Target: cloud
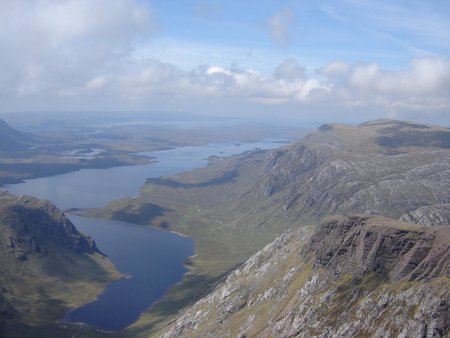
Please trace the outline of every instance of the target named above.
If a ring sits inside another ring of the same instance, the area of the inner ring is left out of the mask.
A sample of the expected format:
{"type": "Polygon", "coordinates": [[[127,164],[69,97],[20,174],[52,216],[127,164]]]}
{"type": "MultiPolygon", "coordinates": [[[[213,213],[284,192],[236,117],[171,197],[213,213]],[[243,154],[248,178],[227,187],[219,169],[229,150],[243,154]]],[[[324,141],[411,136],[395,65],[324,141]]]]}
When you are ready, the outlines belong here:
{"type": "MultiPolygon", "coordinates": [[[[166,97],[173,101],[188,98],[208,101],[209,99],[230,100],[244,102],[255,102],[263,104],[278,104],[292,102],[308,102],[311,98],[309,94],[318,89],[326,91],[329,89],[326,84],[314,79],[306,79],[303,68],[298,66],[293,69],[302,73],[287,79],[278,77],[268,77],[255,70],[249,69],[241,69],[234,67],[210,66],[201,66],[190,71],[184,71],[173,65],[155,60],[145,60],[133,71],[127,71],[121,74],[115,83],[115,87],[111,89],[118,95],[131,102],[148,102],[157,97],[166,97]]],[[[277,69],[286,67],[286,64],[293,66],[292,59],[282,63],[277,69]]]]}
{"type": "Polygon", "coordinates": [[[0,55],[0,95],[13,97],[45,92],[66,91],[66,87],[72,87],[89,80],[126,59],[137,40],[146,38],[153,32],[151,12],[150,8],[143,1],[133,0],[43,0],[39,1],[0,1],[0,44],[2,48],[0,55]]]}
{"type": "Polygon", "coordinates": [[[399,116],[406,118],[412,114],[427,116],[437,113],[449,117],[450,97],[450,58],[427,57],[412,60],[408,69],[395,71],[385,69],[375,63],[346,63],[342,61],[334,61],[317,70],[317,77],[305,75],[305,70],[292,59],[287,59],[275,68],[273,76],[267,76],[253,69],[244,69],[214,65],[208,66],[199,66],[190,70],[184,70],[173,64],[153,59],[134,60],[102,68],[88,76],[76,77],[69,83],[63,78],[54,78],[51,89],[40,85],[41,69],[30,70],[29,77],[35,80],[16,89],[18,102],[27,102],[28,98],[37,97],[50,104],[66,99],[66,107],[72,107],[71,103],[84,102],[87,98],[98,103],[102,109],[143,109],[150,107],[154,109],[173,109],[181,106],[186,111],[197,102],[199,109],[207,110],[212,108],[225,110],[241,108],[249,104],[258,105],[263,111],[265,107],[288,107],[292,111],[302,111],[306,106],[310,112],[329,110],[334,114],[339,111],[358,110],[363,114],[368,111],[378,111],[380,115],[399,116]]]}
{"type": "Polygon", "coordinates": [[[345,76],[347,74],[351,67],[350,65],[344,62],[340,61],[334,61],[319,69],[317,72],[318,73],[330,78],[337,78],[345,76]]]}
{"type": "Polygon", "coordinates": [[[406,70],[394,71],[383,69],[376,63],[365,64],[367,63],[348,64],[343,62],[334,62],[322,68],[317,72],[327,77],[326,81],[330,86],[330,98],[341,105],[366,107],[370,106],[379,108],[391,112],[411,110],[416,111],[421,111],[426,114],[439,111],[449,114],[450,100],[450,59],[446,58],[433,56],[414,59],[406,70]]]}
{"type": "Polygon", "coordinates": [[[103,88],[107,83],[109,79],[109,77],[107,76],[97,76],[87,81],[86,86],[85,84],[86,89],[91,90],[97,90],[103,88]]]}
{"type": "Polygon", "coordinates": [[[270,17],[267,22],[267,27],[269,31],[271,37],[276,43],[281,45],[285,45],[290,42],[291,36],[289,31],[289,27],[292,23],[294,19],[294,13],[292,9],[288,8],[285,8],[278,12],[277,12],[270,17]]]}
{"type": "MultiPolygon", "coordinates": [[[[262,109],[268,106],[275,111],[287,106],[293,113],[305,107],[314,112],[324,107],[333,111],[355,109],[386,112],[391,116],[398,114],[428,114],[436,112],[443,114],[449,119],[450,95],[450,58],[431,56],[413,59],[405,70],[388,70],[378,63],[352,63],[336,60],[322,66],[314,73],[305,69],[292,57],[276,65],[266,61],[275,59],[274,54],[267,58],[263,50],[254,50],[252,60],[233,66],[223,66],[232,62],[222,56],[231,54],[235,60],[242,54],[243,48],[225,47],[215,56],[209,53],[211,49],[197,49],[190,63],[183,66],[179,60],[156,59],[143,51],[141,43],[154,35],[154,21],[149,3],[138,0],[52,0],[25,1],[0,1],[0,104],[4,110],[72,109],[78,107],[107,109],[171,109],[179,107],[183,110],[191,110],[195,101],[204,112],[211,109],[238,110],[252,103],[262,109]],[[263,73],[260,65],[270,68],[263,73]],[[198,65],[198,54],[203,57],[198,65]]],[[[285,9],[273,15],[268,24],[274,40],[281,44],[289,41],[289,26],[293,19],[292,10],[285,9]]],[[[170,46],[173,53],[185,58],[186,46],[180,44],[177,49],[170,46]]]]}
{"type": "Polygon", "coordinates": [[[290,81],[298,79],[302,79],[305,78],[305,68],[300,66],[293,58],[288,58],[279,65],[275,70],[274,74],[275,78],[280,79],[282,79],[290,81]]]}

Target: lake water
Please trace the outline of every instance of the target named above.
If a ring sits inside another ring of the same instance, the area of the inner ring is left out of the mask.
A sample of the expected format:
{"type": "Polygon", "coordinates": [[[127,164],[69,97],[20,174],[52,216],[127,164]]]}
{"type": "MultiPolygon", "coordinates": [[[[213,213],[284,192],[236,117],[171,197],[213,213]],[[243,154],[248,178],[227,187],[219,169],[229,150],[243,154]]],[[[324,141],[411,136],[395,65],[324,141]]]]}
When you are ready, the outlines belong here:
{"type": "MultiPolygon", "coordinates": [[[[111,331],[117,331],[133,323],[138,317],[140,313],[161,297],[167,289],[180,281],[186,270],[184,266],[185,259],[194,254],[194,244],[192,239],[168,232],[123,222],[91,219],[70,215],[69,217],[78,229],[94,238],[100,250],[107,255],[119,271],[133,277],[109,284],[98,299],[68,313],[66,320],[87,323],[98,328],[111,331]]],[[[256,149],[268,149],[281,146],[280,140],[265,140],[257,142],[209,144],[208,145],[183,147],[146,154],[156,158],[157,162],[145,165],[116,167],[107,169],[85,169],[56,176],[34,179],[6,187],[7,190],[15,194],[26,194],[50,200],[61,209],[101,207],[111,200],[139,194],[139,188],[144,184],[146,179],[172,175],[205,166],[209,156],[228,156],[256,149]]]]}
{"type": "Polygon", "coordinates": [[[202,146],[192,146],[147,153],[148,156],[156,157],[157,163],[151,163],[146,165],[124,166],[105,169],[84,169],[59,175],[28,180],[22,183],[6,186],[7,190],[15,194],[26,194],[49,200],[61,209],[80,208],[89,208],[100,207],[112,200],[127,197],[137,196],[141,187],[147,178],[158,178],[162,176],[168,176],[205,166],[207,162],[207,158],[211,156],[229,156],[257,148],[266,149],[277,147],[281,145],[278,140],[269,139],[257,142],[209,144],[202,146]]]}
{"type": "Polygon", "coordinates": [[[115,265],[118,270],[131,276],[131,278],[110,283],[96,301],[85,305],[68,313],[65,320],[75,322],[84,322],[101,329],[112,331],[116,331],[124,328],[137,320],[141,312],[154,302],[162,297],[168,288],[181,280],[186,270],[183,264],[186,258],[194,254],[194,241],[190,238],[165,231],[124,222],[89,219],[71,215],[69,217],[79,230],[94,237],[98,246],[115,265]]]}

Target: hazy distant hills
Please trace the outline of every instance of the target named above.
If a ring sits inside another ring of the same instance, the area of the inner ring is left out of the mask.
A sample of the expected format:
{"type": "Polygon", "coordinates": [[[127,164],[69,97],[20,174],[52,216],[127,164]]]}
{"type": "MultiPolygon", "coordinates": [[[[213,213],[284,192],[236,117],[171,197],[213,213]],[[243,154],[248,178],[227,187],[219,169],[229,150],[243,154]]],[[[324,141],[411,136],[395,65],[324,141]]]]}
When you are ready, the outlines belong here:
{"type": "Polygon", "coordinates": [[[5,121],[0,119],[0,152],[7,152],[7,153],[29,149],[28,148],[32,145],[34,141],[33,136],[27,133],[23,133],[9,126],[5,121]]]}

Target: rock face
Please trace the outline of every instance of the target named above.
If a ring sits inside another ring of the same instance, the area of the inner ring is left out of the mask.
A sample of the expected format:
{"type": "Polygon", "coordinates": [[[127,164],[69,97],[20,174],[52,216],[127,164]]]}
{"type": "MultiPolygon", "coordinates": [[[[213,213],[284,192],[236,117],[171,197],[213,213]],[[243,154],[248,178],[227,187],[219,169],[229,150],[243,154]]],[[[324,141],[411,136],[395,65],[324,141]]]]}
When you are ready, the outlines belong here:
{"type": "Polygon", "coordinates": [[[288,147],[274,150],[269,153],[263,173],[263,182],[260,193],[283,206],[285,213],[293,219],[301,218],[312,223],[327,215],[360,213],[380,215],[426,225],[442,225],[450,223],[450,129],[433,127],[397,121],[376,121],[355,127],[340,125],[323,125],[318,131],[307,136],[303,140],[288,147]]]}
{"type": "Polygon", "coordinates": [[[200,300],[163,331],[163,337],[374,337],[448,337],[450,328],[450,228],[415,226],[382,217],[354,216],[328,219],[314,230],[310,227],[287,232],[255,255],[236,270],[206,298],[200,300]]]}
{"type": "Polygon", "coordinates": [[[2,225],[3,239],[8,247],[15,252],[21,260],[25,259],[29,254],[38,254],[45,255],[48,251],[48,245],[57,245],[77,253],[90,253],[99,252],[94,240],[87,236],[80,234],[66,216],[50,202],[41,200],[28,196],[12,197],[10,194],[8,197],[1,199],[0,214],[0,225],[2,225]]]}
{"type": "Polygon", "coordinates": [[[438,225],[448,225],[450,218],[450,204],[436,204],[438,205],[424,206],[404,214],[400,218],[400,220],[405,222],[421,224],[429,226],[438,225]]]}
{"type": "Polygon", "coordinates": [[[70,308],[79,306],[97,296],[106,284],[119,277],[109,260],[100,253],[92,239],[78,232],[69,219],[50,202],[26,196],[16,196],[0,191],[0,337],[63,337],[70,336],[71,329],[60,325],[59,322],[70,308]]]}
{"type": "Polygon", "coordinates": [[[450,229],[446,227],[425,228],[420,226],[412,226],[394,222],[382,217],[372,218],[365,216],[355,216],[347,219],[334,218],[325,222],[317,229],[308,246],[304,249],[304,253],[314,252],[316,257],[315,266],[323,267],[336,276],[342,276],[346,274],[361,276],[369,272],[378,272],[392,282],[405,281],[427,281],[442,276],[450,277],[450,229]]]}

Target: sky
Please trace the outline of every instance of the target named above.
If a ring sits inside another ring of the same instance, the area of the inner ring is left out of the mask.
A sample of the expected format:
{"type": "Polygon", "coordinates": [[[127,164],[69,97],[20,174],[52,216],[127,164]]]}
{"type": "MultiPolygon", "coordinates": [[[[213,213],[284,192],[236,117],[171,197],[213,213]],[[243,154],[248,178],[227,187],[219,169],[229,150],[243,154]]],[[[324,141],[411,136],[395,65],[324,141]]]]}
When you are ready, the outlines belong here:
{"type": "Polygon", "coordinates": [[[0,112],[39,111],[177,111],[216,116],[249,117],[294,117],[306,121],[365,121],[383,117],[450,124],[450,1],[446,0],[378,0],[293,1],[273,0],[43,0],[0,0],[0,112]]]}

